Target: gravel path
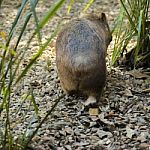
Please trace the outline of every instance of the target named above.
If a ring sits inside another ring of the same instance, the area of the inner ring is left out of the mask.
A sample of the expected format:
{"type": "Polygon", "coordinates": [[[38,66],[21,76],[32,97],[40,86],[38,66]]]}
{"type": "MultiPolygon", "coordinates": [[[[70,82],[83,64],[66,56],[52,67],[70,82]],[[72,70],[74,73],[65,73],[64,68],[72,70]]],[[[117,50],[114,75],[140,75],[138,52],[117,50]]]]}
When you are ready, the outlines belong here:
{"type": "MultiPolygon", "coordinates": [[[[150,74],[148,68],[147,70],[127,71],[121,68],[114,68],[110,71],[110,58],[108,55],[107,60],[107,65],[108,71],[107,82],[103,96],[104,104],[99,108],[100,110],[97,116],[89,115],[89,112],[84,109],[82,102],[85,98],[72,96],[66,96],[62,98],[52,115],[48,117],[46,121],[42,126],[38,133],[32,140],[31,147],[36,150],[103,150],[150,150],[150,91],[149,93],[150,85],[150,74]]],[[[55,62],[55,38],[47,49],[34,65],[31,70],[18,86],[13,89],[11,108],[12,119],[11,117],[13,133],[20,134],[28,128],[26,134],[29,134],[38,125],[38,118],[35,113],[29,97],[23,104],[19,112],[17,114],[16,112],[29,91],[31,91],[31,85],[36,102],[39,108],[39,117],[43,118],[46,113],[53,105],[57,97],[63,94],[58,80],[55,62]]],[[[78,15],[85,6],[87,0],[76,4],[72,9],[70,14],[67,14],[67,9],[65,4],[50,23],[46,26],[42,32],[42,40],[45,41],[51,34],[58,23],[63,17],[66,22],[73,17],[79,16],[78,15]]],[[[104,1],[96,0],[88,11],[102,11],[107,14],[110,26],[113,27],[113,22],[119,12],[119,6],[117,0],[104,1]]],[[[14,1],[5,3],[2,6],[0,18],[2,20],[0,23],[0,29],[8,33],[18,8],[19,3],[14,1]]],[[[25,58],[20,66],[20,70],[28,63],[31,58],[31,55],[35,53],[38,49],[38,44],[35,39],[31,44],[30,48],[27,50],[25,58]]],[[[45,0],[40,3],[37,8],[38,15],[42,17],[54,1],[45,0]]],[[[31,22],[28,27],[19,46],[19,50],[23,50],[34,26],[31,22]]],[[[110,54],[112,50],[114,41],[112,41],[108,50],[108,54],[110,54]]],[[[16,41],[17,33],[11,43],[11,46],[16,41]]],[[[5,117],[4,112],[0,119],[1,123],[5,117]]],[[[2,123],[0,126],[2,129],[2,123]]]]}

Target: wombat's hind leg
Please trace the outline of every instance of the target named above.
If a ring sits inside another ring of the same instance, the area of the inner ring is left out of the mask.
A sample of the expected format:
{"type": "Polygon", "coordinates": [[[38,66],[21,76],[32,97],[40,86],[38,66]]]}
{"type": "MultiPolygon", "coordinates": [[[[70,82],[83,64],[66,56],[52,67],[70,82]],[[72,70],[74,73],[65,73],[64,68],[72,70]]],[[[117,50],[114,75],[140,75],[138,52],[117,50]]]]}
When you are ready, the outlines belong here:
{"type": "Polygon", "coordinates": [[[77,82],[76,84],[74,83],[69,82],[65,82],[65,85],[60,79],[60,82],[62,89],[66,94],[71,95],[75,94],[77,91],[77,82]]]}

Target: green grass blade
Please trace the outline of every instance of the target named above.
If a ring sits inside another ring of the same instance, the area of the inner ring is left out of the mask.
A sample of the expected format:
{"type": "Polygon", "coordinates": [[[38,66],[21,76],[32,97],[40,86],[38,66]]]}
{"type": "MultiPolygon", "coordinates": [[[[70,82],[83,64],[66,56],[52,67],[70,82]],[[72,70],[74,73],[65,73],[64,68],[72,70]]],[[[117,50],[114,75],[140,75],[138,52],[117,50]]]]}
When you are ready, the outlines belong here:
{"type": "MultiPolygon", "coordinates": [[[[26,16],[26,19],[21,31],[21,32],[16,43],[14,50],[15,52],[17,49],[17,47],[19,43],[24,32],[28,22],[29,22],[30,16],[31,18],[31,13],[27,13],[29,14],[26,16]]],[[[14,57],[12,54],[8,64],[7,68],[4,74],[4,76],[3,74],[0,80],[1,82],[2,80],[2,84],[1,87],[3,87],[6,77],[9,71],[12,64],[12,62],[14,57]]]]}
{"type": "Polygon", "coordinates": [[[137,44],[134,57],[135,59],[134,58],[134,63],[135,65],[138,59],[138,54],[141,47],[140,43],[141,37],[142,26],[143,14],[144,11],[142,10],[141,9],[140,13],[138,25],[138,31],[137,40],[137,44]]]}
{"type": "Polygon", "coordinates": [[[70,0],[70,3],[68,7],[68,12],[69,14],[74,3],[74,0],[70,0]]]}
{"type": "Polygon", "coordinates": [[[3,0],[0,0],[0,9],[3,1],[3,0]]]}
{"type": "Polygon", "coordinates": [[[13,23],[10,31],[8,40],[7,41],[6,46],[8,46],[13,34],[15,30],[15,28],[18,22],[22,12],[28,0],[23,0],[20,8],[19,9],[15,19],[13,23]]]}
{"type": "MultiPolygon", "coordinates": [[[[20,17],[24,7],[25,7],[26,4],[28,0],[23,0],[22,3],[22,4],[19,10],[13,23],[10,31],[9,34],[6,44],[6,48],[8,48],[9,44],[15,30],[15,29],[20,17]]],[[[4,74],[2,73],[2,69],[3,69],[5,64],[6,54],[8,51],[6,50],[4,50],[2,58],[0,64],[0,74],[4,74]]]]}
{"type": "Polygon", "coordinates": [[[55,31],[47,41],[47,42],[44,43],[42,47],[41,45],[41,47],[38,51],[37,54],[34,55],[29,63],[19,76],[16,81],[15,84],[17,84],[25,74],[26,74],[33,64],[37,59],[38,58],[40,57],[42,53],[49,44],[51,41],[56,35],[58,31],[59,27],[57,27],[57,29],[55,31]]]}
{"type": "Polygon", "coordinates": [[[30,8],[34,18],[36,27],[37,35],[39,43],[41,43],[41,35],[39,25],[39,21],[35,10],[36,6],[36,4],[39,2],[36,0],[30,0],[30,7],[32,8],[30,8]]]}
{"type": "Polygon", "coordinates": [[[57,105],[60,101],[65,95],[64,93],[62,96],[58,97],[58,100],[57,98],[53,106],[52,105],[52,109],[51,107],[50,109],[45,116],[41,121],[34,131],[32,132],[31,136],[28,137],[26,143],[25,141],[24,149],[22,150],[26,150],[29,143],[35,135],[39,129],[39,127],[40,129],[42,125],[50,114],[52,113],[57,105]]]}
{"type": "Polygon", "coordinates": [[[51,18],[52,20],[52,18],[56,12],[62,5],[65,1],[66,0],[60,0],[52,6],[48,12],[44,17],[42,20],[41,18],[41,20],[38,27],[40,28],[35,29],[35,31],[27,43],[27,45],[26,49],[28,49],[28,48],[30,44],[30,43],[35,36],[38,32],[38,30],[42,29],[51,18]]]}
{"type": "Polygon", "coordinates": [[[128,19],[129,20],[132,27],[135,31],[137,33],[138,32],[134,23],[132,20],[132,19],[123,1],[121,0],[120,1],[127,15],[128,19]]]}
{"type": "Polygon", "coordinates": [[[89,0],[88,4],[86,6],[83,11],[84,12],[91,6],[94,1],[95,0],[89,0]]]}
{"type": "Polygon", "coordinates": [[[39,110],[37,105],[35,99],[32,86],[30,84],[30,91],[31,95],[30,100],[32,101],[34,108],[36,114],[38,114],[38,110],[39,110]]]}
{"type": "Polygon", "coordinates": [[[20,105],[16,111],[15,113],[18,114],[22,107],[24,103],[29,96],[30,94],[30,92],[29,92],[24,96],[23,94],[24,97],[20,105]]]}
{"type": "Polygon", "coordinates": [[[122,29],[124,17],[124,13],[123,8],[121,8],[120,13],[120,15],[117,21],[117,28],[115,29],[116,31],[115,32],[116,36],[115,40],[114,49],[112,56],[111,66],[115,64],[116,61],[120,55],[120,52],[119,54],[120,50],[120,49],[122,45],[120,43],[118,48],[118,42],[119,44],[120,37],[122,33],[122,29]]]}
{"type": "Polygon", "coordinates": [[[23,34],[25,31],[27,25],[31,17],[32,13],[30,12],[28,13],[27,13],[26,17],[25,22],[21,30],[21,33],[20,33],[17,41],[14,49],[16,51],[19,43],[23,34]]]}
{"type": "MultiPolygon", "coordinates": [[[[66,0],[60,0],[54,4],[50,9],[43,19],[41,21],[39,24],[39,28],[43,28],[48,21],[54,16],[56,12],[62,5],[65,1],[66,0]]],[[[36,31],[37,33],[37,28],[36,31]]]]}

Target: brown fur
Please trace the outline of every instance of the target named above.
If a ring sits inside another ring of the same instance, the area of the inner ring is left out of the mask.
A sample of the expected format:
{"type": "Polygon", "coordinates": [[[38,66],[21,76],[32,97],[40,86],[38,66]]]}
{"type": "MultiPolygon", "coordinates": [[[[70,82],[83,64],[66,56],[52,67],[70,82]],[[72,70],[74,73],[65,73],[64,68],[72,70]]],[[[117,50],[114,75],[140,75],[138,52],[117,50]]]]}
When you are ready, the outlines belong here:
{"type": "Polygon", "coordinates": [[[99,99],[102,91],[105,84],[106,78],[106,63],[105,59],[107,48],[111,40],[111,36],[107,21],[104,13],[102,13],[101,16],[92,15],[88,15],[82,18],[76,19],[71,21],[67,24],[65,26],[58,35],[56,43],[56,62],[61,84],[64,90],[68,93],[80,91],[88,96],[93,96],[97,99],[99,99]]]}

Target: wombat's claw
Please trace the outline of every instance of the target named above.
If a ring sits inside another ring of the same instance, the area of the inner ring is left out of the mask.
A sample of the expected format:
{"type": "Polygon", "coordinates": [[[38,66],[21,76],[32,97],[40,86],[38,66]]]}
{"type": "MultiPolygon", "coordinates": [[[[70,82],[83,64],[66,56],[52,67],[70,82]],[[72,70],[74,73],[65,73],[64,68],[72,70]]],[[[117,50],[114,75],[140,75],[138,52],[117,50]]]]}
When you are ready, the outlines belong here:
{"type": "Polygon", "coordinates": [[[96,103],[96,98],[92,96],[89,96],[87,100],[84,102],[83,103],[84,106],[88,106],[93,104],[96,103]]]}

